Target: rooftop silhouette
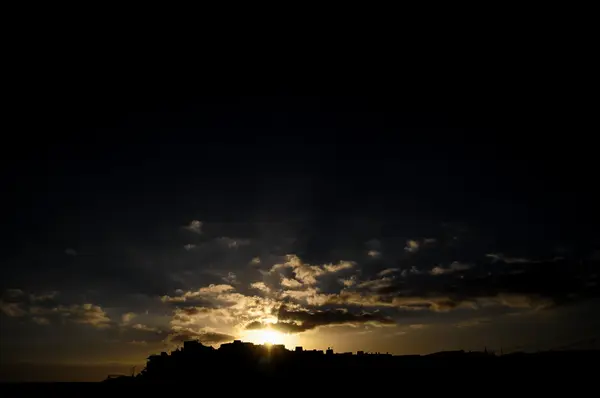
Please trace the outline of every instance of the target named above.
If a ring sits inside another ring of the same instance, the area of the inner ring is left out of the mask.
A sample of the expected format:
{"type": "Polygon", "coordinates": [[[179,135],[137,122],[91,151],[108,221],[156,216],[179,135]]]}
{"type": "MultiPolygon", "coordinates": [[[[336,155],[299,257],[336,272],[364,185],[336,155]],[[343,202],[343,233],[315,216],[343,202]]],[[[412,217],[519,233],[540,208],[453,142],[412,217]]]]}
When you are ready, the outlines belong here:
{"type": "Polygon", "coordinates": [[[587,365],[595,363],[600,359],[600,350],[577,350],[547,351],[531,353],[517,352],[503,355],[486,349],[482,351],[445,351],[424,355],[394,355],[387,353],[358,351],[337,353],[331,348],[324,350],[306,350],[299,346],[292,350],[286,349],[284,345],[270,344],[260,345],[239,340],[220,345],[218,349],[203,345],[200,341],[193,340],[184,342],[183,346],[169,353],[165,352],[149,356],[145,367],[137,375],[125,376],[109,376],[105,382],[188,382],[201,377],[205,380],[213,380],[225,378],[233,380],[265,378],[282,381],[294,376],[304,374],[325,375],[329,378],[352,378],[357,377],[363,380],[374,380],[410,374],[411,371],[484,372],[495,374],[499,371],[507,371],[518,375],[529,374],[530,370],[550,372],[554,370],[592,369],[587,365]]]}

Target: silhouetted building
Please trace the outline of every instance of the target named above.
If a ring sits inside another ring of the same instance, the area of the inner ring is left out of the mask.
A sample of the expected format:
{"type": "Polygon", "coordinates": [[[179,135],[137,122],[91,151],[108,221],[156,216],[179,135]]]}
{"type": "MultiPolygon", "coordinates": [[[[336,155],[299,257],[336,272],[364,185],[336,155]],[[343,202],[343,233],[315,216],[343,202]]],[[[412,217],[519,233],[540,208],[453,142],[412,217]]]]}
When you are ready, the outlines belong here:
{"type": "Polygon", "coordinates": [[[554,369],[561,365],[576,366],[577,364],[594,363],[600,359],[600,351],[554,351],[535,353],[519,353],[497,356],[490,352],[445,351],[426,355],[416,355],[394,356],[388,353],[367,353],[361,350],[355,356],[350,352],[335,354],[330,346],[325,353],[321,350],[305,350],[300,345],[293,351],[287,350],[284,345],[256,345],[252,343],[236,340],[222,345],[217,349],[204,345],[197,341],[186,341],[182,347],[169,353],[165,352],[149,356],[145,368],[136,376],[110,376],[106,381],[115,382],[148,381],[191,381],[200,376],[206,380],[226,375],[231,378],[248,377],[254,380],[263,377],[273,377],[279,380],[286,380],[291,371],[300,373],[323,372],[331,377],[350,378],[355,376],[365,380],[380,380],[388,377],[391,381],[402,372],[413,370],[439,370],[448,371],[454,369],[465,371],[490,370],[490,374],[502,367],[513,372],[519,365],[525,371],[534,367],[549,369],[554,369]]]}

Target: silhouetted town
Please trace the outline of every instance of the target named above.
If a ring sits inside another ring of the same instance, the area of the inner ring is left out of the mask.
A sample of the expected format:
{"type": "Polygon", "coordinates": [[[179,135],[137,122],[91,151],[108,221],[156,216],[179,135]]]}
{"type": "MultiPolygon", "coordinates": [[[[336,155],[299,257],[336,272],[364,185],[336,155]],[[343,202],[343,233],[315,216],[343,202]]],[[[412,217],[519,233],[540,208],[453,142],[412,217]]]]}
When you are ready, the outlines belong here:
{"type": "Polygon", "coordinates": [[[200,377],[206,381],[226,377],[232,380],[268,378],[276,380],[288,380],[293,377],[325,375],[329,378],[342,377],[347,381],[355,377],[361,380],[374,380],[384,378],[406,376],[412,371],[456,371],[474,373],[483,371],[495,375],[503,371],[518,376],[541,372],[561,371],[588,370],[594,369],[600,358],[600,350],[545,351],[532,353],[518,352],[505,354],[489,351],[445,351],[424,355],[393,355],[386,353],[360,351],[336,353],[330,348],[326,350],[305,350],[301,346],[289,351],[284,345],[259,345],[238,340],[222,345],[217,349],[194,340],[184,342],[183,346],[169,353],[165,352],[148,357],[146,365],[138,374],[109,376],[104,382],[190,382],[200,377]]]}

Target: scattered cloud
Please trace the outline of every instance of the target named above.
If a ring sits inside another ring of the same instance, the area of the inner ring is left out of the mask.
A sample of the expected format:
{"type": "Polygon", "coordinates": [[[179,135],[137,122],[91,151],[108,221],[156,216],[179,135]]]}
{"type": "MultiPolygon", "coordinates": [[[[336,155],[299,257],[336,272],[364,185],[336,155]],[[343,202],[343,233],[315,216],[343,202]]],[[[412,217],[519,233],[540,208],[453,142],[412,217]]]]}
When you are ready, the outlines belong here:
{"type": "Polygon", "coordinates": [[[88,303],[84,304],[74,304],[68,305],[56,304],[54,300],[57,296],[59,292],[54,292],[38,294],[34,293],[26,294],[22,291],[16,292],[14,288],[4,293],[6,297],[10,297],[10,302],[0,300],[0,312],[10,317],[23,317],[27,316],[31,317],[32,321],[41,324],[50,323],[50,318],[55,317],[59,317],[70,322],[84,324],[88,324],[98,328],[102,328],[110,326],[111,322],[107,314],[100,306],[88,303]]]}
{"type": "Polygon", "coordinates": [[[501,253],[489,253],[491,254],[486,254],[486,257],[491,258],[493,262],[497,262],[499,261],[504,262],[508,264],[521,264],[532,263],[536,261],[527,258],[521,257],[509,257],[505,256],[501,253]]]}
{"type": "Polygon", "coordinates": [[[268,293],[270,292],[270,288],[266,286],[267,285],[263,282],[253,282],[255,283],[251,283],[250,286],[251,288],[255,289],[268,293]]]}
{"type": "Polygon", "coordinates": [[[220,237],[215,240],[220,244],[228,248],[234,249],[238,248],[242,246],[248,245],[252,242],[248,239],[235,238],[225,237],[220,237]]]}
{"type": "Polygon", "coordinates": [[[564,257],[556,256],[550,259],[546,259],[542,260],[538,259],[533,259],[522,257],[514,257],[506,256],[501,253],[490,253],[485,256],[491,258],[493,262],[503,262],[507,264],[533,264],[555,262],[564,260],[564,257]]]}
{"type": "Polygon", "coordinates": [[[356,277],[354,276],[349,278],[343,279],[341,278],[337,280],[345,287],[350,287],[355,285],[356,283],[356,277]]]}
{"type": "Polygon", "coordinates": [[[202,228],[203,224],[201,221],[197,220],[192,220],[189,225],[185,226],[184,229],[197,234],[201,234],[202,232],[202,228]]]}
{"type": "Polygon", "coordinates": [[[38,294],[31,294],[29,295],[31,302],[36,303],[55,300],[54,299],[59,295],[59,291],[52,291],[50,292],[38,294]]]}
{"type": "Polygon", "coordinates": [[[145,346],[148,344],[146,341],[142,340],[132,340],[127,343],[134,345],[145,346]]]}
{"type": "Polygon", "coordinates": [[[400,272],[401,270],[398,268],[388,268],[381,271],[376,275],[380,276],[384,276],[389,275],[400,272]]]}
{"type": "MultiPolygon", "coordinates": [[[[396,324],[391,318],[378,313],[373,313],[363,312],[358,314],[354,314],[344,310],[310,311],[289,311],[282,306],[277,313],[277,323],[267,325],[276,330],[286,333],[297,333],[317,328],[323,326],[333,325],[354,324],[391,325],[396,324]]],[[[245,328],[252,329],[258,329],[268,326],[259,322],[252,322],[245,328]]]]}
{"type": "Polygon", "coordinates": [[[283,277],[281,281],[281,286],[293,289],[298,288],[302,286],[302,283],[295,279],[287,278],[283,277]]]}
{"type": "Polygon", "coordinates": [[[0,301],[0,312],[10,317],[21,317],[26,315],[27,311],[26,310],[22,308],[20,303],[8,303],[1,300],[0,301]]]}
{"type": "Polygon", "coordinates": [[[231,272],[228,272],[227,276],[223,277],[223,280],[228,283],[231,284],[237,284],[238,282],[237,278],[235,273],[231,272]]]}
{"type": "Polygon", "coordinates": [[[409,240],[406,241],[406,245],[404,249],[406,251],[410,253],[415,253],[417,252],[424,247],[431,246],[437,243],[437,239],[433,238],[424,238],[426,239],[417,240],[413,239],[409,240]]]}
{"type": "Polygon", "coordinates": [[[406,277],[412,275],[418,275],[424,273],[418,269],[414,266],[413,266],[409,269],[404,269],[401,271],[401,275],[402,277],[406,277]]]}
{"type": "Polygon", "coordinates": [[[449,274],[470,269],[472,265],[462,263],[455,261],[451,263],[449,267],[435,266],[430,272],[431,275],[440,275],[449,274]]]}
{"type": "Polygon", "coordinates": [[[177,295],[175,296],[170,296],[166,295],[161,297],[162,302],[183,302],[196,299],[209,298],[220,294],[228,291],[235,290],[233,286],[226,284],[210,284],[209,286],[201,288],[195,291],[189,291],[185,292],[181,291],[176,291],[177,295]]]}
{"type": "Polygon", "coordinates": [[[135,324],[131,326],[133,329],[146,332],[151,332],[156,333],[161,331],[159,329],[155,327],[151,327],[143,324],[135,324]]]}
{"type": "Polygon", "coordinates": [[[137,316],[136,314],[132,312],[128,312],[128,313],[123,314],[121,318],[123,324],[128,324],[131,320],[137,316]]]}
{"type": "Polygon", "coordinates": [[[296,279],[304,285],[310,286],[317,284],[317,278],[327,274],[331,274],[350,269],[354,267],[355,263],[347,261],[341,261],[336,264],[312,265],[304,263],[297,255],[287,255],[284,263],[275,264],[270,270],[270,274],[279,273],[287,269],[291,269],[296,279]]]}
{"type": "Polygon", "coordinates": [[[381,252],[376,250],[369,250],[367,254],[369,257],[373,258],[377,258],[381,257],[381,252]]]}
{"type": "Polygon", "coordinates": [[[411,253],[415,253],[419,250],[420,246],[420,244],[418,241],[414,240],[408,240],[404,249],[406,251],[411,253]]]}
{"type": "Polygon", "coordinates": [[[199,331],[189,328],[181,328],[170,333],[167,339],[167,341],[173,344],[180,344],[186,341],[193,340],[197,340],[204,344],[211,345],[231,341],[235,339],[235,337],[229,334],[206,330],[199,330],[199,331]]]}
{"type": "Polygon", "coordinates": [[[251,265],[257,265],[261,264],[261,259],[258,257],[254,257],[250,262],[251,265]]]}
{"type": "Polygon", "coordinates": [[[105,311],[99,306],[88,303],[80,305],[58,306],[52,310],[58,313],[72,322],[82,324],[90,325],[97,328],[105,328],[110,326],[111,321],[105,311]]]}

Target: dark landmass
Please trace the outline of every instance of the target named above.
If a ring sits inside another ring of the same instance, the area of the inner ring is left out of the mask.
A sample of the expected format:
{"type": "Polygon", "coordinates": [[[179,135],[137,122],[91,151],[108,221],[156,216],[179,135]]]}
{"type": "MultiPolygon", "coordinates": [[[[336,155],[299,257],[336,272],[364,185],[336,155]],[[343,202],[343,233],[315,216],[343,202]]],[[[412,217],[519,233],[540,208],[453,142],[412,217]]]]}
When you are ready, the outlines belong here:
{"type": "Polygon", "coordinates": [[[354,353],[335,353],[331,350],[303,350],[301,346],[292,351],[288,350],[282,345],[257,345],[237,340],[232,343],[222,344],[218,350],[197,341],[188,341],[180,348],[170,353],[163,352],[149,357],[145,368],[138,375],[109,377],[104,382],[117,384],[171,383],[187,383],[200,381],[225,384],[232,388],[238,383],[259,383],[299,385],[303,383],[338,383],[340,388],[353,388],[346,383],[376,383],[380,381],[388,383],[399,380],[406,384],[427,376],[430,383],[452,377],[455,383],[465,378],[486,379],[498,382],[504,380],[529,380],[536,379],[549,381],[549,377],[559,377],[563,380],[590,380],[600,357],[600,350],[551,351],[532,353],[514,353],[502,355],[487,351],[479,352],[452,351],[440,352],[427,355],[410,355],[396,356],[385,353],[368,353],[361,351],[354,353]]]}
{"type": "Polygon", "coordinates": [[[359,396],[391,393],[396,395],[431,392],[435,393],[488,394],[526,393],[537,394],[543,393],[581,395],[591,391],[597,382],[597,365],[600,358],[600,350],[579,350],[500,354],[486,351],[481,352],[449,351],[423,355],[410,355],[396,356],[385,353],[335,353],[331,350],[304,350],[300,347],[290,351],[281,345],[258,345],[238,341],[221,345],[218,350],[195,341],[188,341],[180,348],[170,353],[163,352],[149,357],[145,368],[136,375],[111,375],[100,383],[12,383],[0,384],[0,390],[4,396],[21,396],[39,393],[52,396],[82,395],[107,393],[157,395],[177,393],[199,395],[258,395],[262,397],[289,395],[303,395],[328,396],[332,395],[359,396]]]}

